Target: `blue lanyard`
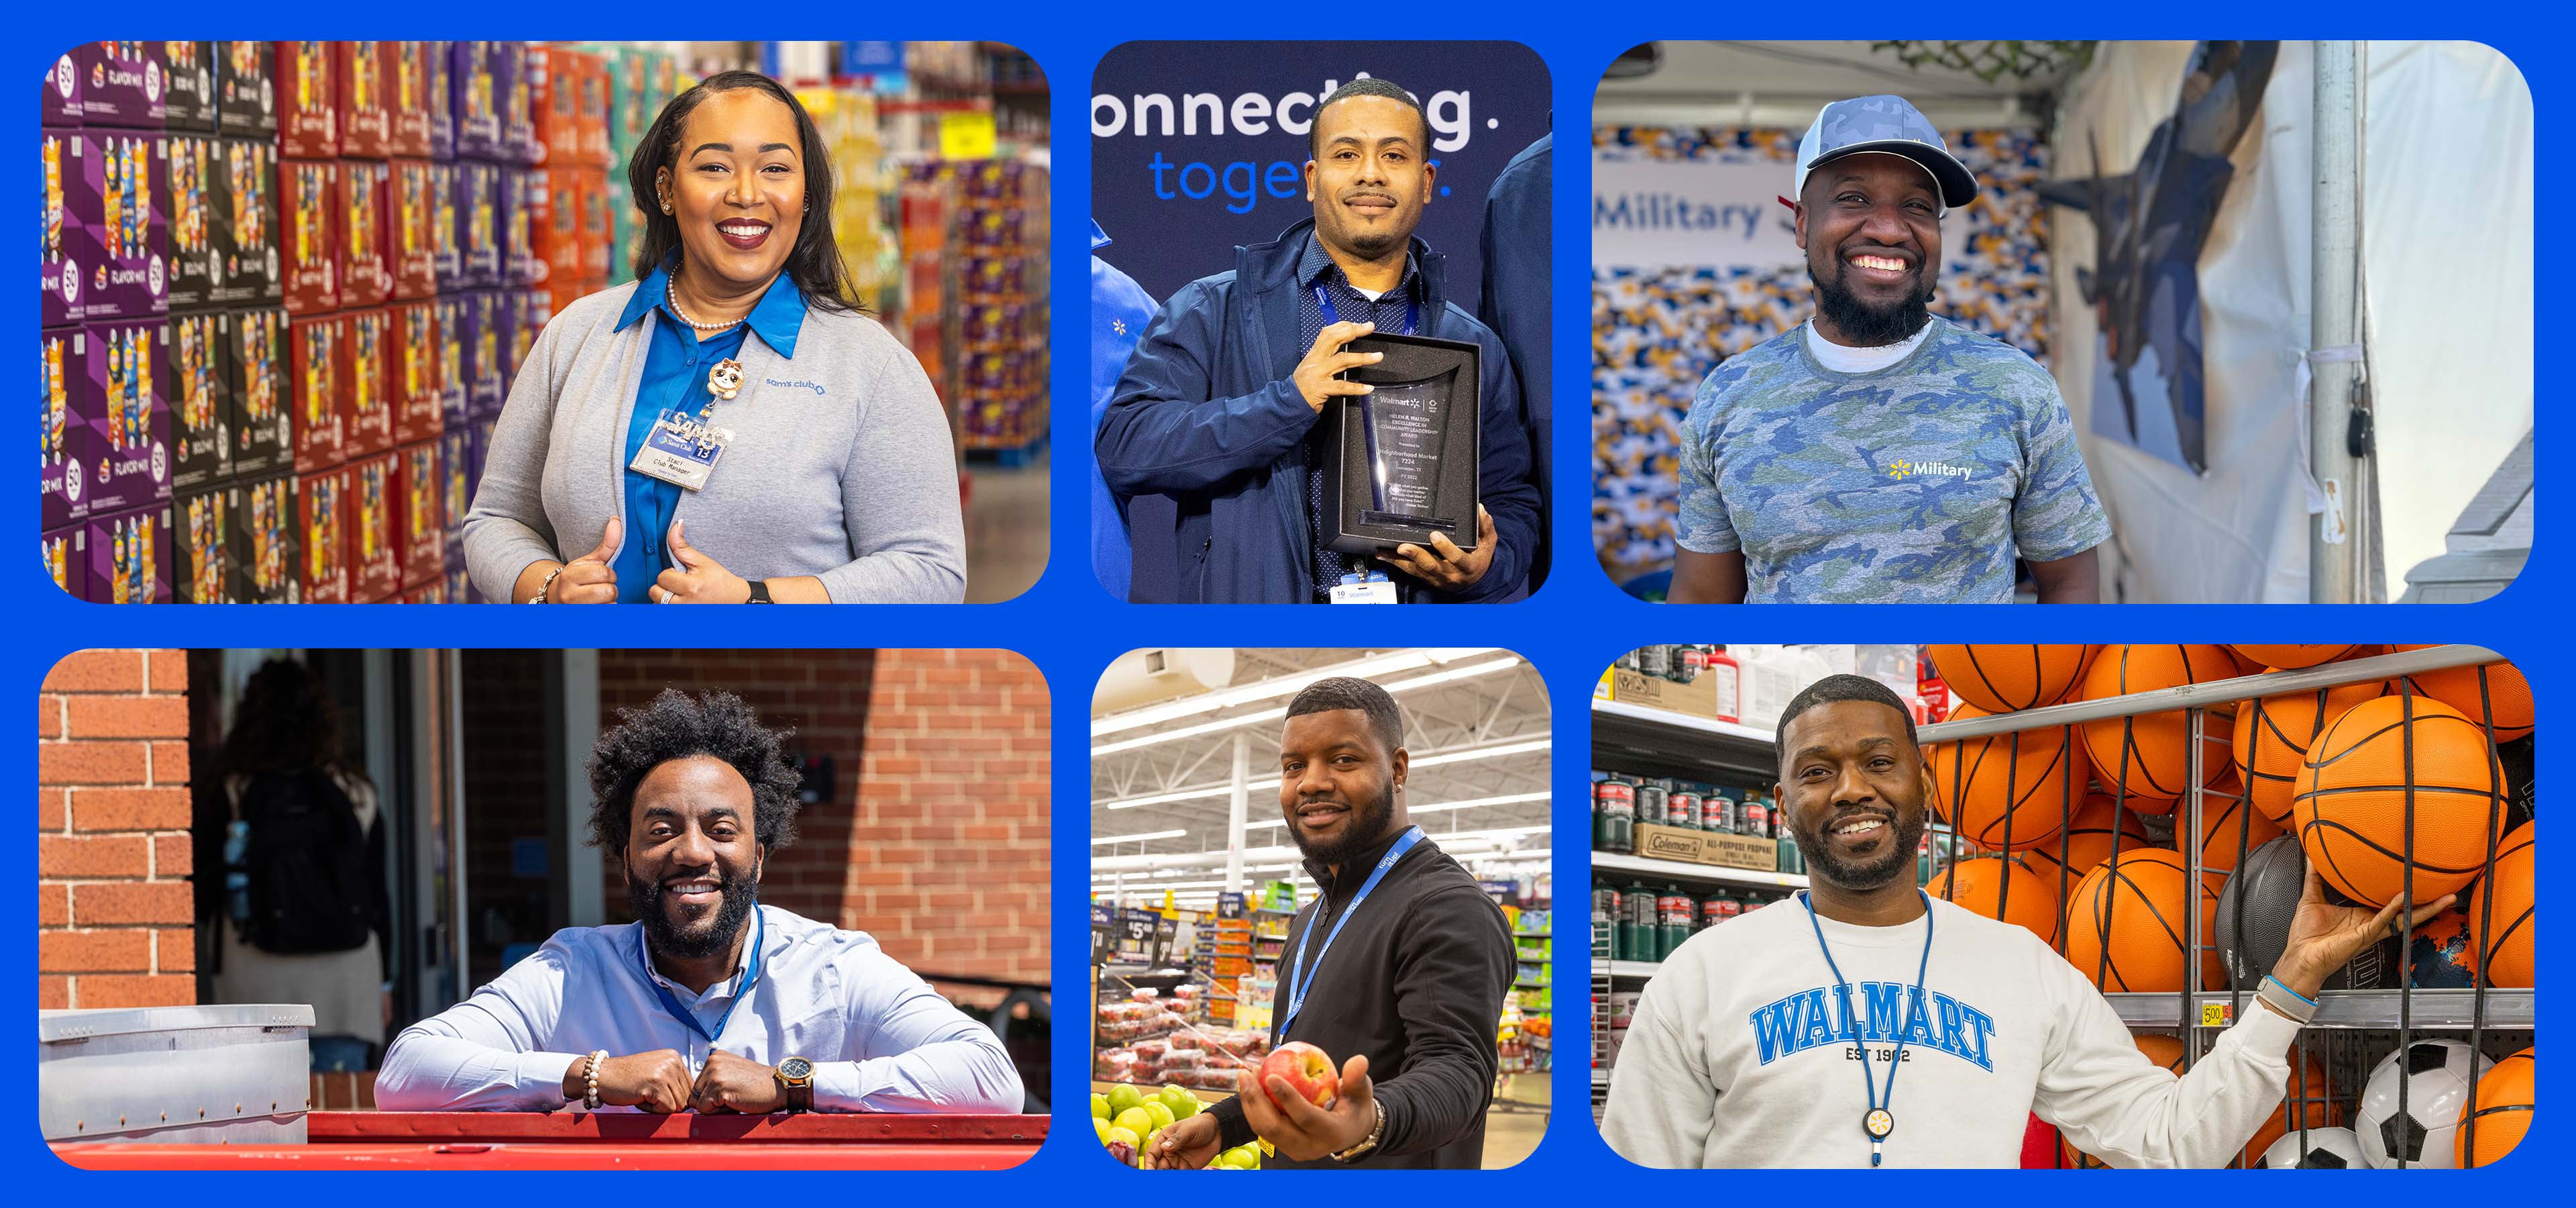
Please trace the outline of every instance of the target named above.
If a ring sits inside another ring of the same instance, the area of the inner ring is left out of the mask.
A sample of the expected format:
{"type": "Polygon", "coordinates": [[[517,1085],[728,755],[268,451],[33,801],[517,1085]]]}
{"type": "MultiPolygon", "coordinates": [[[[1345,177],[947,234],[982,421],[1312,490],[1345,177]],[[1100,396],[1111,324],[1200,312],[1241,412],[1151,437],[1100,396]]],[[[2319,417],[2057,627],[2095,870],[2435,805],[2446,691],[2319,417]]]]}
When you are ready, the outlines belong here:
{"type": "Polygon", "coordinates": [[[713,1046],[732,1013],[750,994],[762,971],[763,959],[761,947],[765,925],[756,902],[753,909],[755,925],[749,970],[712,1030],[703,1025],[671,992],[655,974],[641,924],[637,926],[639,957],[647,983],[652,986],[666,1010],[713,1046]]]}
{"type": "MultiPolygon", "coordinates": [[[[1324,956],[1345,925],[1398,860],[1425,836],[1419,827],[1409,827],[1380,860],[1352,898],[1327,936],[1321,949],[1314,953],[1316,972],[1319,977],[1324,956]]],[[[1328,903],[1321,900],[1299,937],[1297,956],[1288,986],[1288,1007],[1278,1026],[1278,1037],[1284,1038],[1295,1020],[1312,985],[1305,975],[1309,941],[1317,918],[1326,911],[1328,903]]]]}
{"type": "MultiPolygon", "coordinates": [[[[1339,322],[1337,310],[1323,285],[1317,284],[1312,289],[1325,325],[1329,326],[1339,322]]],[[[1400,334],[1408,336],[1416,335],[1419,324],[1419,300],[1408,295],[1406,320],[1400,334]]]]}
{"type": "MultiPolygon", "coordinates": [[[[1932,943],[1933,921],[1928,895],[1917,889],[1925,904],[1926,935],[1916,983],[1907,998],[1908,1010],[1891,1058],[1885,1085],[1886,1108],[1882,1111],[1878,1083],[1871,1076],[1866,1059],[1861,1064],[1869,1110],[1864,1117],[1864,1134],[1871,1142],[1871,1166],[1880,1166],[1882,1141],[1893,1131],[1892,1100],[1895,1077],[1903,1058],[1906,1037],[1918,1017],[1913,1008],[1925,998],[1924,986],[1932,943]]],[[[1803,890],[1798,897],[1807,910],[1820,948],[1836,980],[1840,999],[1848,1012],[1856,1002],[1825,941],[1808,892],[1803,890]]]]}

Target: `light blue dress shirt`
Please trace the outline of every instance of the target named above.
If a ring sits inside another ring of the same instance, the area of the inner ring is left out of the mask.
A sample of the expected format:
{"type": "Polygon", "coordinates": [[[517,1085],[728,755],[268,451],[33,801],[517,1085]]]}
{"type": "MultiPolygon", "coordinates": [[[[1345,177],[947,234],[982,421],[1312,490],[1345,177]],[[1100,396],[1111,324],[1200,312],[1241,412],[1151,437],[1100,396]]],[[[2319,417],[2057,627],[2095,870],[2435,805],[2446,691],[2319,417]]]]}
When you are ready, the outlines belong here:
{"type": "Polygon", "coordinates": [[[615,1057],[671,1048],[697,1073],[715,1047],[772,1067],[795,1055],[815,1064],[813,1104],[817,1111],[1014,1114],[1024,1109],[1022,1082],[997,1036],[950,1005],[864,933],[840,930],[772,906],[760,906],[763,964],[743,1003],[733,1004],[749,966],[750,944],[734,975],[698,994],[650,969],[639,924],[566,929],[459,1005],[404,1030],[389,1047],[375,1087],[377,1106],[386,1111],[565,1109],[562,1081],[571,1064],[602,1048],[615,1057]],[[656,981],[708,1029],[724,1025],[713,1044],[664,1007],[656,981]]]}

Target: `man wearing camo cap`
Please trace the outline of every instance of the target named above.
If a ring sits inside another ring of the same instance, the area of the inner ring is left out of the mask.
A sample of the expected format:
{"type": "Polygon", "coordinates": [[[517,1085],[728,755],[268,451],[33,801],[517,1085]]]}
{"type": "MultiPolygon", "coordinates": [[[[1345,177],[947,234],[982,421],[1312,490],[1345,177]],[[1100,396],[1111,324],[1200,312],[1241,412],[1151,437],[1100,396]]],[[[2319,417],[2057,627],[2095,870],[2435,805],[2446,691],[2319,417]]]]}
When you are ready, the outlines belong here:
{"type": "Polygon", "coordinates": [[[1701,385],[1681,434],[1679,552],[1669,599],[1674,602],[2011,602],[2016,591],[2016,559],[2027,561],[2041,603],[2098,602],[2095,548],[2111,533],[2052,377],[2020,350],[1929,313],[1942,255],[1941,217],[1977,197],[1978,183],[1924,116],[1903,98],[1881,94],[1826,105],[1801,142],[1796,164],[1794,225],[1818,294],[1815,319],[1723,362],[1701,385]]]}

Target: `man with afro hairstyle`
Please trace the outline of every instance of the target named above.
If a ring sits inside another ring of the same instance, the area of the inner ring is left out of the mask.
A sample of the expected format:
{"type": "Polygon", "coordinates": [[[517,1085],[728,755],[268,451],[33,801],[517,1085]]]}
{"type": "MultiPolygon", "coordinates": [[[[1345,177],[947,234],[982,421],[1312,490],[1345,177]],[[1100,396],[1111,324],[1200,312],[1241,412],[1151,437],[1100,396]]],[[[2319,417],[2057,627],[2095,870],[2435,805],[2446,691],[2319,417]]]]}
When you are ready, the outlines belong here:
{"type": "Polygon", "coordinates": [[[1025,1102],[1022,1083],[999,1041],[880,949],[872,938],[757,903],[766,858],[794,840],[799,776],[781,754],[787,731],[763,726],[752,709],[732,693],[667,690],[599,737],[587,767],[593,791],[592,842],[618,856],[636,923],[565,929],[463,1003],[407,1029],[392,1043],[375,1087],[379,1107],[389,1110],[551,1110],[575,1105],[671,1112],[836,1111],[1018,1113],[1025,1102]]]}

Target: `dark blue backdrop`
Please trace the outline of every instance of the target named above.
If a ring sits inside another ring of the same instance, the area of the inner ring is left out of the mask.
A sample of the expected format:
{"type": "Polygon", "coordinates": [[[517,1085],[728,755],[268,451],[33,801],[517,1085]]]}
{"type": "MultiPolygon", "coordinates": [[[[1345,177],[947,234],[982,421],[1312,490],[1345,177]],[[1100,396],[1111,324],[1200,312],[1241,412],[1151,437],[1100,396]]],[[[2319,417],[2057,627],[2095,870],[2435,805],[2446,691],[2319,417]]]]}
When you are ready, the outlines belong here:
{"type": "MultiPolygon", "coordinates": [[[[1496,176],[1515,154],[1549,131],[1549,70],[1534,51],[1511,42],[1282,42],[1131,42],[1108,51],[1090,77],[1091,214],[1115,241],[1102,255],[1160,301],[1191,280],[1233,268],[1235,246],[1269,240],[1289,225],[1313,215],[1301,179],[1313,103],[1362,74],[1399,84],[1423,103],[1431,123],[1436,186],[1417,234],[1449,257],[1443,286],[1448,297],[1473,312],[1482,275],[1477,251],[1485,198],[1496,176]]],[[[1059,130],[1059,147],[1073,140],[1059,130]]]]}
{"type": "MultiPolygon", "coordinates": [[[[2455,608],[2140,605],[2042,609],[1920,606],[1647,607],[1572,559],[1527,603],[1474,608],[1146,607],[1113,602],[1088,571],[1083,460],[1063,455],[1051,489],[1052,568],[1019,600],[987,606],[718,610],[674,620],[649,608],[220,606],[110,609],[71,601],[27,555],[0,609],[18,639],[11,658],[22,703],[61,655],[89,646],[359,647],[392,643],[476,647],[655,646],[1007,646],[1041,667],[1053,690],[1052,970],[1058,993],[1053,1098],[1073,1112],[1036,1157],[1010,1173],[666,1174],[618,1190],[651,1198],[702,1195],[771,1205],[868,1197],[1048,1208],[1206,1196],[1200,1185],[1158,1184],[1107,1161],[1078,1115],[1087,1100],[1088,707],[1094,682],[1113,656],[1140,645],[1351,646],[1502,644],[1531,659],[1547,677],[1556,720],[1556,882],[1566,887],[1553,1126],[1536,1155],[1504,1177],[1432,1173],[1294,1175],[1237,1196],[1321,1195],[1476,1197],[1521,1208],[1740,1201],[1771,1206],[1863,1194],[2001,1207],[2080,1191],[2088,1208],[2162,1208],[2279,1191],[2240,1172],[2008,1176],[1956,1171],[1650,1173],[1624,1165],[1600,1140],[1588,1117],[1588,1023],[1580,987],[1587,966],[1588,700],[1601,669],[1634,645],[1681,642],[2475,642],[2512,656],[2534,684],[2544,719],[2571,702],[2569,648],[2551,637],[2570,580],[2546,534],[2521,581],[2490,602],[2455,608]]],[[[1248,39],[1299,36],[1330,15],[1389,39],[1453,36],[1461,29],[1547,48],[1554,105],[1577,149],[1600,72],[1622,50],[1653,37],[1804,38],[1850,33],[1849,17],[1799,8],[1601,10],[1532,0],[1452,0],[1339,11],[1280,4],[1073,6],[1041,0],[987,0],[971,9],[809,7],[722,14],[728,36],[1000,38],[1031,52],[1055,82],[1054,263],[1066,281],[1087,254],[1091,172],[1084,83],[1115,45],[1134,38],[1248,39]]],[[[486,2],[417,7],[280,3],[258,9],[136,0],[112,11],[46,4],[23,12],[17,76],[33,81],[74,41],[105,36],[201,37],[506,38],[684,36],[710,29],[704,5],[645,0],[579,13],[486,2]]],[[[2382,0],[2173,0],[2147,7],[2031,12],[2031,23],[2082,26],[2093,36],[2163,37],[2236,32],[2472,38],[2492,43],[2523,66],[2545,131],[2556,131],[2571,70],[2556,48],[2573,23],[2565,9],[2402,5],[2382,0]]],[[[19,1195],[39,1203],[184,1199],[192,1207],[360,1197],[372,1208],[453,1208],[462,1201],[577,1202],[600,1195],[595,1174],[531,1174],[466,1182],[395,1176],[319,1179],[295,1172],[108,1177],[71,1171],[23,1124],[19,1195]]],[[[1554,183],[1555,397],[1589,395],[1588,157],[1571,151],[1554,183]]],[[[2526,1145],[2502,1166],[2456,1176],[2440,1187],[2466,1204],[2536,1199],[2555,1174],[2546,1144],[2526,1145]]],[[[1082,357],[1053,358],[1056,440],[1088,446],[1082,357]]],[[[1557,548],[1590,549],[1587,490],[1556,491],[1557,548]]],[[[1058,350],[1086,348],[1087,309],[1060,290],[1053,335],[1058,350]]],[[[2554,847],[2539,869],[2539,895],[2564,919],[2571,861],[2554,847]]],[[[1589,425],[1560,419],[1554,433],[1557,466],[1588,466],[1589,425]]],[[[2560,198],[2575,178],[2566,156],[2536,158],[2535,196],[2560,198]]],[[[2553,440],[2563,377],[2536,377],[2543,446],[2553,440]]],[[[1,939],[20,978],[36,975],[35,925],[1,939]]],[[[2567,294],[2539,292],[2534,330],[2563,330],[2567,294]]],[[[2563,1060],[2541,1072],[2541,1095],[2565,1105],[2572,1083],[2563,1060]]],[[[20,539],[37,528],[36,500],[22,491],[7,508],[20,539]]],[[[2544,945],[2541,980],[2568,985],[2565,943],[2544,945]]],[[[22,787],[35,780],[34,750],[21,746],[2,764],[22,787]]],[[[2330,1204],[2397,1186],[2363,1181],[2309,1197],[2330,1204]]],[[[5,303],[19,333],[38,325],[23,291],[5,303]]],[[[2555,1032],[2569,994],[2541,998],[2542,1030],[2555,1032]]],[[[36,844],[15,849],[20,886],[37,874],[36,844]]],[[[1951,16],[1949,33],[1973,33],[1992,20],[1951,16]]],[[[1887,18],[1913,28],[1946,23],[1938,13],[1887,18]]],[[[1501,158],[1536,134],[1493,146],[1501,158]]]]}

